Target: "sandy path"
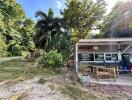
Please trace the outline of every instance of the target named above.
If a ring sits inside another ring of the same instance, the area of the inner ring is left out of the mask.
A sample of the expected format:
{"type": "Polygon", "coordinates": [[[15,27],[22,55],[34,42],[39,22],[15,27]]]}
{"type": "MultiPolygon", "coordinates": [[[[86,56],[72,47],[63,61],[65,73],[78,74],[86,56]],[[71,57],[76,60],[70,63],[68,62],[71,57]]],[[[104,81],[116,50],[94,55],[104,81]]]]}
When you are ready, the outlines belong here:
{"type": "Polygon", "coordinates": [[[5,100],[9,100],[9,98],[17,93],[21,92],[25,92],[26,94],[26,96],[22,99],[25,100],[69,100],[69,98],[64,96],[65,95],[62,95],[60,91],[55,89],[56,90],[50,90],[52,89],[48,86],[52,84],[50,82],[46,82],[46,83],[42,85],[43,84],[39,84],[36,82],[40,79],[38,78],[34,78],[32,79],[20,82],[16,84],[8,85],[4,85],[0,86],[0,99],[5,100]]]}
{"type": "Polygon", "coordinates": [[[23,57],[20,56],[16,56],[18,57],[0,57],[0,62],[8,61],[17,59],[21,59],[23,57]]]}

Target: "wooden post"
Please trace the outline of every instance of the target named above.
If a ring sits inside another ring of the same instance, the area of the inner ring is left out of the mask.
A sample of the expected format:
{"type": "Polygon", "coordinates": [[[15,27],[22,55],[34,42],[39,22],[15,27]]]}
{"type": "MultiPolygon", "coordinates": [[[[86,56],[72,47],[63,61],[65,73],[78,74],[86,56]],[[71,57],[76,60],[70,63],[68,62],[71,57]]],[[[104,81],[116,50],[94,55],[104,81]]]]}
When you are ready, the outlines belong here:
{"type": "Polygon", "coordinates": [[[75,61],[76,71],[78,74],[78,43],[76,43],[75,46],[75,61]]]}

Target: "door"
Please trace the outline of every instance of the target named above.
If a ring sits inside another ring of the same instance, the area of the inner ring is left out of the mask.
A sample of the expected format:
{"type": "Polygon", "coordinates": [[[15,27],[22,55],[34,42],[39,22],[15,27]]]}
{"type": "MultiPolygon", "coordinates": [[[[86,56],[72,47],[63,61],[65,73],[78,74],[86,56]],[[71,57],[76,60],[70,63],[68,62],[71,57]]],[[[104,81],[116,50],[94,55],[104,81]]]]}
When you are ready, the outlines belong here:
{"type": "Polygon", "coordinates": [[[124,71],[128,70],[129,64],[129,53],[124,53],[126,54],[122,54],[122,63],[121,61],[122,69],[120,69],[124,71]]]}

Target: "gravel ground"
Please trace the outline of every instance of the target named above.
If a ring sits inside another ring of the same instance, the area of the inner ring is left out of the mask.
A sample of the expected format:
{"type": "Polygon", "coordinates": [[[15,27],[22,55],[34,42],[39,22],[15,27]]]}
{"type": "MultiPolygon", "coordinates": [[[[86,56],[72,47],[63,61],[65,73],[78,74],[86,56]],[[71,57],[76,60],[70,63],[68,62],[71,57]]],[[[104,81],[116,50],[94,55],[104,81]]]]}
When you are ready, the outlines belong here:
{"type": "Polygon", "coordinates": [[[26,96],[25,94],[25,97],[23,97],[23,100],[69,100],[69,98],[61,94],[60,91],[56,90],[50,90],[52,89],[48,86],[52,84],[49,82],[44,83],[46,84],[38,84],[38,82],[39,78],[35,78],[33,79],[32,79],[24,81],[14,84],[0,86],[0,99],[4,100],[8,100],[14,95],[20,92],[25,92],[26,96]]]}

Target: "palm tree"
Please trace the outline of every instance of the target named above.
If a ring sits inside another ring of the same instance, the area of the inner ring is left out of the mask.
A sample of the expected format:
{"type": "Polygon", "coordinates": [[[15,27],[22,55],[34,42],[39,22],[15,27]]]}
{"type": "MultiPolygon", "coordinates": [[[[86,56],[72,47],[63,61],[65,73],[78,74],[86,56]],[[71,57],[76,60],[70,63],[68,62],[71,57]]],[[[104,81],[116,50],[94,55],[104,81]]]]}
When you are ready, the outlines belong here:
{"type": "Polygon", "coordinates": [[[46,49],[44,50],[55,49],[57,45],[58,43],[59,45],[59,40],[58,42],[59,36],[63,33],[61,29],[63,27],[62,24],[62,19],[60,18],[54,17],[54,13],[52,9],[50,8],[47,15],[46,13],[45,13],[41,11],[37,11],[36,13],[36,17],[40,17],[41,18],[37,21],[36,26],[36,34],[34,36],[34,42],[37,48],[46,49]]]}

